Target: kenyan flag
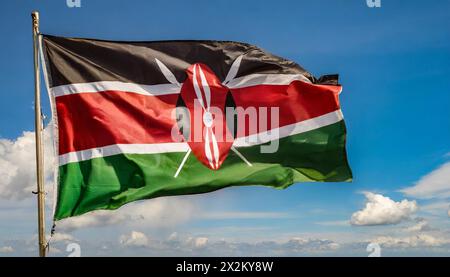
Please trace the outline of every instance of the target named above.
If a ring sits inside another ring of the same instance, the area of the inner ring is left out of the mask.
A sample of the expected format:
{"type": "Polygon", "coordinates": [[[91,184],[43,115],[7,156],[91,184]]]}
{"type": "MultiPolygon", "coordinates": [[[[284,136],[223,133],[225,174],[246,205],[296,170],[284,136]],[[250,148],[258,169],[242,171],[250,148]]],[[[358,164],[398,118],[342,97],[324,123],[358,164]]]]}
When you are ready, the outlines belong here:
{"type": "Polygon", "coordinates": [[[228,186],[261,185],[284,188],[294,183],[318,181],[329,182],[350,181],[352,177],[346,158],[345,143],[345,127],[338,99],[341,89],[335,74],[317,79],[294,62],[270,54],[252,45],[228,41],[180,41],[122,42],[67,38],[44,35],[40,38],[42,53],[53,111],[53,120],[57,128],[58,162],[59,166],[57,200],[55,220],[78,215],[97,209],[115,209],[129,202],[163,196],[211,192],[228,186]]]}

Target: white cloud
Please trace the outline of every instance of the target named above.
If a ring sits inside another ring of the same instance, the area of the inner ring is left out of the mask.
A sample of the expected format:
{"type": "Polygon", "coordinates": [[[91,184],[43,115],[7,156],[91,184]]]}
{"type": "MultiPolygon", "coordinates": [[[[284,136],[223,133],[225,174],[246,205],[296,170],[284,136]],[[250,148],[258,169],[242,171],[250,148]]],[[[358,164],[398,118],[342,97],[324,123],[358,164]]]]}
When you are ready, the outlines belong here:
{"type": "Polygon", "coordinates": [[[429,234],[418,234],[418,235],[403,237],[381,236],[371,241],[379,244],[383,247],[394,248],[399,248],[420,247],[438,247],[450,243],[450,241],[446,239],[440,238],[435,237],[429,234]]]}
{"type": "Polygon", "coordinates": [[[206,245],[208,242],[208,238],[204,237],[199,237],[195,239],[195,241],[194,246],[198,248],[206,246],[206,245]]]}
{"type": "Polygon", "coordinates": [[[228,256],[240,256],[244,255],[249,256],[280,256],[287,255],[292,256],[314,254],[321,252],[328,252],[332,253],[340,248],[340,244],[334,241],[325,239],[310,238],[294,237],[286,241],[279,241],[267,240],[251,242],[236,242],[232,240],[223,239],[217,240],[211,240],[207,237],[203,236],[181,236],[177,233],[172,233],[167,239],[150,241],[146,234],[137,231],[133,231],[129,234],[120,236],[119,243],[123,250],[130,249],[141,252],[133,252],[133,255],[160,255],[195,256],[199,255],[228,256]]]}
{"type": "Polygon", "coordinates": [[[0,253],[10,253],[14,252],[14,248],[10,246],[2,246],[4,247],[0,247],[0,253]]]}
{"type": "Polygon", "coordinates": [[[100,210],[91,212],[80,216],[64,219],[58,222],[56,229],[66,232],[70,232],[77,229],[89,227],[101,227],[110,225],[125,224],[132,226],[155,228],[162,228],[175,226],[183,223],[189,220],[196,211],[196,206],[192,201],[178,197],[163,197],[131,203],[117,210],[100,210]]]}
{"type": "Polygon", "coordinates": [[[415,185],[401,190],[405,195],[411,196],[417,198],[423,199],[440,198],[442,199],[450,197],[450,162],[446,162],[438,168],[426,175],[421,178],[415,185]]]}
{"type": "Polygon", "coordinates": [[[168,241],[174,241],[178,240],[178,234],[177,232],[173,232],[173,234],[172,232],[168,238],[168,241]]]}
{"type": "Polygon", "coordinates": [[[57,232],[52,236],[54,237],[47,237],[47,240],[49,240],[54,243],[60,242],[64,242],[71,241],[76,242],[78,241],[76,238],[69,234],[57,232]]]}
{"type": "MultiPolygon", "coordinates": [[[[22,200],[33,196],[31,192],[36,190],[35,136],[35,133],[26,131],[21,136],[14,140],[4,139],[0,139],[0,197],[5,199],[22,200]]],[[[47,127],[44,131],[44,164],[45,178],[47,182],[46,186],[51,184],[53,174],[54,156],[52,141],[51,137],[52,127],[47,127]]]]}
{"type": "Polygon", "coordinates": [[[407,219],[419,209],[416,201],[403,200],[399,202],[396,202],[391,199],[380,194],[376,194],[369,192],[363,194],[366,196],[367,200],[365,207],[363,210],[353,213],[351,220],[351,225],[376,225],[395,224],[407,219]]]}
{"type": "Polygon", "coordinates": [[[187,239],[186,244],[192,247],[197,248],[201,248],[206,246],[208,242],[208,238],[204,237],[191,237],[187,239]]]}
{"type": "Polygon", "coordinates": [[[129,219],[127,214],[116,212],[118,211],[107,211],[99,210],[79,216],[69,218],[56,222],[56,230],[61,231],[67,232],[71,232],[77,229],[89,227],[93,227],[113,225],[127,221],[129,219]]]}
{"type": "Polygon", "coordinates": [[[147,236],[147,235],[141,232],[137,231],[132,231],[128,234],[124,234],[119,237],[119,241],[120,245],[128,247],[142,247],[162,249],[172,249],[172,250],[181,248],[187,250],[200,249],[205,248],[208,244],[209,239],[206,237],[189,237],[185,239],[180,238],[176,232],[172,233],[167,240],[159,241],[154,240],[153,244],[147,236]]]}
{"type": "Polygon", "coordinates": [[[288,242],[281,245],[283,249],[292,251],[297,252],[303,252],[320,251],[337,250],[340,246],[339,244],[333,241],[325,239],[297,238],[291,238],[288,242]]]}
{"type": "Polygon", "coordinates": [[[124,246],[141,247],[145,247],[149,246],[149,240],[148,238],[144,233],[136,231],[132,231],[130,234],[126,235],[122,235],[119,240],[120,244],[124,246]]]}
{"type": "Polygon", "coordinates": [[[409,232],[419,232],[428,231],[432,230],[432,229],[429,224],[429,223],[426,219],[422,218],[417,218],[415,219],[416,223],[415,224],[406,228],[405,230],[409,232]]]}

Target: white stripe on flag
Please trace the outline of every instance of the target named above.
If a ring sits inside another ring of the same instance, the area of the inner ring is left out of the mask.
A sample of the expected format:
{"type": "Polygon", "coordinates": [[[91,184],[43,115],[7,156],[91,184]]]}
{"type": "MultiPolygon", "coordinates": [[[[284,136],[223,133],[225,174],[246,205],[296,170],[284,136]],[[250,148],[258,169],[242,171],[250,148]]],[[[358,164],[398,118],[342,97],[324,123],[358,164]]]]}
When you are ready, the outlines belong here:
{"type": "Polygon", "coordinates": [[[312,82],[303,75],[299,74],[253,74],[241,77],[232,80],[227,83],[227,88],[241,88],[259,85],[288,85],[294,81],[301,81],[309,83],[312,82]]]}
{"type": "Polygon", "coordinates": [[[286,137],[306,132],[326,126],[339,122],[343,119],[343,115],[341,110],[337,110],[311,119],[306,120],[296,123],[273,129],[272,130],[244,137],[237,138],[233,144],[236,147],[247,147],[266,143],[286,137]]]}
{"type": "MultiPolygon", "coordinates": [[[[134,93],[145,95],[154,96],[172,94],[179,94],[182,84],[179,86],[175,84],[167,84],[147,85],[128,83],[117,81],[98,81],[100,82],[78,83],[58,86],[50,88],[51,93],[56,97],[73,94],[82,93],[96,93],[106,91],[116,91],[134,93]]],[[[310,80],[300,74],[252,74],[231,80],[225,85],[229,88],[241,88],[262,85],[288,85],[294,81],[302,81],[310,83],[310,80]]]]}
{"type": "Polygon", "coordinates": [[[176,85],[172,84],[144,85],[137,84],[131,83],[127,83],[116,81],[100,81],[102,82],[82,83],[73,84],[57,86],[50,89],[52,93],[55,97],[79,93],[95,93],[105,91],[114,91],[127,92],[152,96],[150,95],[158,96],[156,95],[176,94],[180,93],[180,87],[176,85]]]}
{"type": "Polygon", "coordinates": [[[59,156],[59,164],[62,165],[69,163],[82,161],[97,158],[110,156],[120,154],[154,154],[174,152],[185,152],[189,150],[189,147],[187,143],[158,143],[156,144],[118,144],[95,148],[74,152],[67,153],[59,156]]]}

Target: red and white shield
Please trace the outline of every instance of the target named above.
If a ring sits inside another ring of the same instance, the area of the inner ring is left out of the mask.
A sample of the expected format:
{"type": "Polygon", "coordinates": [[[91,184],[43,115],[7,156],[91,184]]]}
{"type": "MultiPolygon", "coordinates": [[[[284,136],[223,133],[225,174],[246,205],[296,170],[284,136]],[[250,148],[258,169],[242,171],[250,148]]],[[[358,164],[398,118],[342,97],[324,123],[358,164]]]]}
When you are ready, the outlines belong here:
{"type": "Polygon", "coordinates": [[[210,169],[217,170],[225,160],[233,144],[233,137],[227,126],[225,112],[226,100],[228,88],[224,86],[216,75],[212,71],[206,64],[197,63],[190,66],[187,70],[187,77],[181,88],[181,96],[190,114],[190,119],[189,134],[187,142],[190,148],[197,159],[210,169]]]}

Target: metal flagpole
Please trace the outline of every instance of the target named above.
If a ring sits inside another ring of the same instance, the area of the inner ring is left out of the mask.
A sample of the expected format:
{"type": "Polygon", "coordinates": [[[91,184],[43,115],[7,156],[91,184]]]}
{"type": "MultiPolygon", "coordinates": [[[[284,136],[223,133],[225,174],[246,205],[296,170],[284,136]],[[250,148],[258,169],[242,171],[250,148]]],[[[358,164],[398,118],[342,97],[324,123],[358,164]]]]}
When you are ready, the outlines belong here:
{"type": "Polygon", "coordinates": [[[35,129],[36,151],[36,161],[37,183],[37,189],[38,219],[38,228],[39,250],[39,257],[46,257],[45,219],[44,216],[45,189],[44,191],[44,176],[43,172],[44,166],[43,155],[42,134],[43,126],[41,117],[40,88],[40,77],[38,53],[39,20],[39,14],[36,10],[31,13],[32,19],[33,40],[34,58],[34,70],[35,102],[35,129]]]}

